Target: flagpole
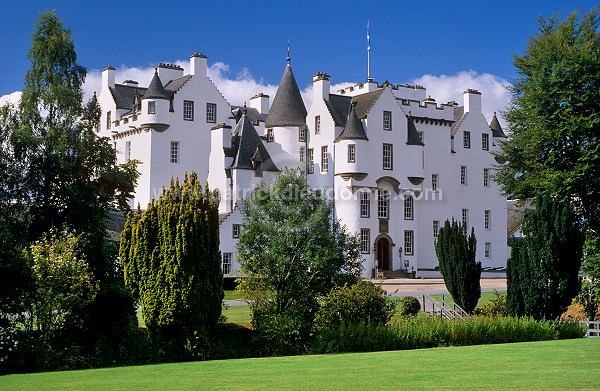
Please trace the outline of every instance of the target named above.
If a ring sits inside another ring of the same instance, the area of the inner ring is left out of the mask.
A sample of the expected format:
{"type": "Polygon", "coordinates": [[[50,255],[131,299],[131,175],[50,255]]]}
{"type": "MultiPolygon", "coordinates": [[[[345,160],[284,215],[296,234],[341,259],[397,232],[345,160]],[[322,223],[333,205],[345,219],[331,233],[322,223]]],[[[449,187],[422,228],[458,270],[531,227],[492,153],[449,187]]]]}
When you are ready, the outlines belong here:
{"type": "Polygon", "coordinates": [[[372,79],[370,69],[370,54],[371,50],[370,43],[370,34],[369,32],[370,22],[368,19],[367,26],[367,40],[368,48],[367,46],[368,58],[368,62],[367,67],[368,65],[367,74],[367,81],[372,81],[372,79]]]}

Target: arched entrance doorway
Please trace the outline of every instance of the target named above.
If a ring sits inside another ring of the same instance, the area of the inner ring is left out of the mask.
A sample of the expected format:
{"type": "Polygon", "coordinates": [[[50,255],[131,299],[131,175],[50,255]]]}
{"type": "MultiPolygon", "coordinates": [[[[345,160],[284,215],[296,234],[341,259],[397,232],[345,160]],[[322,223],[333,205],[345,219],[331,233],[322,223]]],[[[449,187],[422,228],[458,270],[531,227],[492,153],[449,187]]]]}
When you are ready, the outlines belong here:
{"type": "Polygon", "coordinates": [[[381,270],[391,270],[392,262],[391,256],[392,254],[392,243],[389,237],[385,236],[381,236],[377,238],[376,245],[377,268],[381,270]]]}

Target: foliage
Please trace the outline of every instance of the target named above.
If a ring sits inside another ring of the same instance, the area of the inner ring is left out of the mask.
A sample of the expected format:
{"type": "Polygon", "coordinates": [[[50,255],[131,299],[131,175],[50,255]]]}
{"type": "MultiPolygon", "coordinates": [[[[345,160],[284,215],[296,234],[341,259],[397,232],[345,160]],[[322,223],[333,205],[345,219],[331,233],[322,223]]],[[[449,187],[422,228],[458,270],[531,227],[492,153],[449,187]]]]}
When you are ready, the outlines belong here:
{"type": "Polygon", "coordinates": [[[58,232],[53,230],[31,245],[27,251],[25,257],[32,272],[34,288],[26,300],[27,315],[21,321],[26,330],[36,330],[43,340],[48,341],[52,335],[65,326],[67,318],[88,302],[92,301],[98,289],[98,284],[94,279],[85,260],[85,256],[81,252],[81,239],[69,232],[58,232]]]}
{"type": "Polygon", "coordinates": [[[406,296],[399,299],[400,307],[399,312],[402,317],[408,317],[417,315],[421,309],[421,305],[419,301],[416,297],[412,296],[406,296]]]}
{"type": "Polygon", "coordinates": [[[577,302],[582,305],[583,309],[588,320],[592,321],[596,320],[596,318],[600,305],[599,306],[600,298],[600,288],[598,284],[588,279],[587,279],[582,282],[581,290],[576,298],[577,302]]]}
{"type": "Polygon", "coordinates": [[[208,188],[203,191],[196,173],[186,174],[181,185],[178,180],[171,180],[170,187],[165,189],[157,201],[153,201],[144,212],[138,211],[130,214],[121,235],[119,255],[124,270],[126,285],[141,302],[145,322],[154,339],[163,343],[167,358],[178,359],[189,357],[202,357],[206,352],[209,336],[214,331],[220,316],[223,297],[223,278],[219,245],[219,230],[218,207],[208,188]]]}
{"type": "Polygon", "coordinates": [[[382,288],[370,282],[364,281],[360,281],[350,285],[346,284],[341,287],[334,288],[321,300],[320,307],[315,318],[315,328],[318,330],[324,330],[338,327],[340,323],[360,323],[361,321],[372,324],[386,324],[391,318],[395,310],[395,306],[394,302],[382,288]]]}
{"type": "Polygon", "coordinates": [[[597,233],[600,227],[600,137],[600,89],[598,75],[600,71],[600,40],[598,7],[580,16],[575,11],[562,20],[558,17],[540,18],[538,33],[530,38],[528,47],[522,55],[515,55],[513,62],[519,77],[511,83],[512,101],[505,117],[510,129],[510,138],[502,144],[500,155],[507,163],[498,167],[496,179],[511,198],[527,199],[534,198],[539,194],[553,195],[562,200],[569,199],[575,200],[588,225],[597,233]]]}
{"type": "Polygon", "coordinates": [[[494,316],[507,316],[507,296],[498,292],[494,289],[494,296],[489,302],[482,306],[473,310],[475,315],[491,317],[494,316]]]}
{"type": "Polygon", "coordinates": [[[582,264],[582,269],[584,276],[581,290],[577,298],[577,300],[583,307],[587,317],[590,320],[594,320],[600,308],[600,238],[592,235],[587,235],[585,246],[584,261],[582,264]]]}
{"type": "Polygon", "coordinates": [[[454,301],[466,311],[470,313],[474,310],[481,295],[480,281],[481,273],[481,263],[475,261],[476,253],[476,240],[473,228],[471,234],[467,236],[467,228],[453,219],[451,224],[447,219],[442,228],[440,228],[436,245],[436,254],[438,259],[440,272],[444,278],[445,284],[454,301]]]}
{"type": "MultiPolygon", "coordinates": [[[[17,251],[6,251],[0,239],[0,267],[16,278],[7,287],[17,294],[8,304],[14,308],[31,287],[26,276],[14,272],[21,266],[20,250],[41,237],[43,233],[57,227],[64,227],[86,238],[80,244],[88,265],[99,287],[95,300],[71,312],[72,318],[77,318],[77,330],[70,330],[72,339],[85,346],[86,353],[93,352],[100,338],[119,341],[126,336],[118,325],[134,326],[134,304],[132,298],[126,294],[115,254],[105,236],[105,221],[110,211],[127,209],[127,199],[131,197],[138,176],[135,161],[122,165],[118,164],[115,151],[108,139],[98,137],[95,132],[100,119],[100,109],[95,96],[86,104],[83,103],[82,85],[87,71],[77,61],[73,38],[54,12],[44,12],[35,25],[31,47],[27,55],[31,66],[25,77],[25,84],[19,105],[7,105],[0,108],[0,169],[8,174],[0,179],[0,232],[12,232],[5,237],[17,251]],[[107,306],[110,297],[117,297],[107,306]]],[[[114,351],[111,357],[119,357],[114,351]]],[[[4,280],[0,279],[4,290],[4,280]]]]}
{"type": "Polygon", "coordinates": [[[244,292],[253,310],[253,325],[263,339],[265,348],[275,353],[301,352],[312,331],[314,317],[319,307],[318,298],[338,286],[360,274],[359,243],[357,237],[349,234],[334,218],[333,203],[309,188],[305,177],[298,170],[285,170],[279,173],[275,181],[271,185],[262,184],[255,189],[253,197],[242,202],[241,211],[244,217],[237,249],[239,254],[242,272],[247,276],[241,283],[240,289],[244,292]]]}
{"type": "Polygon", "coordinates": [[[574,214],[571,203],[539,196],[537,200],[535,209],[526,213],[523,226],[524,239],[514,248],[507,266],[507,308],[510,314],[518,316],[527,315],[539,319],[556,319],[565,311],[579,291],[580,284],[578,275],[582,257],[583,241],[579,223],[574,214]]]}
{"type": "Polygon", "coordinates": [[[336,329],[328,330],[318,334],[312,350],[313,353],[331,353],[396,350],[428,348],[446,346],[457,346],[549,340],[561,338],[580,338],[584,336],[584,329],[576,322],[537,321],[531,318],[496,317],[475,317],[456,320],[442,319],[428,315],[418,315],[390,325],[372,325],[367,323],[353,324],[342,324],[336,329]]]}

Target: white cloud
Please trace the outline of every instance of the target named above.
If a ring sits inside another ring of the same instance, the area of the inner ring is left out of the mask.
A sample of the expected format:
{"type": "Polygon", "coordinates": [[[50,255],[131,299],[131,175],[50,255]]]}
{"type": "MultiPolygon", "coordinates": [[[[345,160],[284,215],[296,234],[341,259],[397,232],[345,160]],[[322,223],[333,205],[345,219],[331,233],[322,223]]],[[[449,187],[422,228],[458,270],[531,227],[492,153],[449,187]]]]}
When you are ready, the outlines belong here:
{"type": "Polygon", "coordinates": [[[422,85],[427,88],[427,93],[433,97],[439,103],[451,101],[453,100],[462,105],[463,101],[463,92],[470,87],[479,90],[482,94],[482,111],[489,123],[492,117],[494,112],[497,112],[498,118],[503,128],[507,128],[500,112],[508,108],[511,98],[511,93],[505,88],[511,84],[506,80],[495,75],[487,73],[479,74],[472,70],[458,72],[454,75],[441,75],[437,76],[428,74],[416,79],[411,82],[415,84],[422,85]]]}
{"type": "MultiPolygon", "coordinates": [[[[429,94],[439,102],[447,102],[453,100],[462,105],[464,89],[473,88],[482,92],[482,112],[489,122],[495,112],[505,111],[510,102],[511,95],[506,88],[510,83],[506,80],[488,73],[480,74],[472,70],[458,72],[453,75],[432,75],[428,74],[413,80],[412,83],[425,86],[429,94]]],[[[246,67],[233,76],[228,64],[218,62],[209,66],[208,75],[226,99],[233,105],[242,105],[255,95],[262,92],[270,96],[272,102],[277,89],[276,85],[266,83],[261,79],[256,79],[246,67]]],[[[154,66],[142,67],[128,67],[122,64],[116,71],[116,82],[121,83],[125,80],[135,80],[142,86],[148,86],[154,73],[154,66]]],[[[90,70],[87,75],[83,88],[85,101],[89,99],[95,91],[99,93],[101,86],[101,70],[90,70]]],[[[301,94],[308,109],[312,102],[312,84],[301,90],[301,94]]],[[[14,93],[0,97],[0,103],[7,101],[18,102],[21,92],[14,93]]],[[[335,94],[338,90],[356,83],[343,82],[331,85],[331,91],[335,94]]],[[[189,73],[189,61],[175,61],[174,64],[181,66],[185,73],[189,73]]],[[[505,123],[502,117],[498,112],[500,123],[505,127],[505,123]]]]}
{"type": "Polygon", "coordinates": [[[2,96],[0,96],[0,106],[2,106],[7,103],[17,104],[20,101],[21,97],[21,91],[14,91],[16,92],[2,96]]]}

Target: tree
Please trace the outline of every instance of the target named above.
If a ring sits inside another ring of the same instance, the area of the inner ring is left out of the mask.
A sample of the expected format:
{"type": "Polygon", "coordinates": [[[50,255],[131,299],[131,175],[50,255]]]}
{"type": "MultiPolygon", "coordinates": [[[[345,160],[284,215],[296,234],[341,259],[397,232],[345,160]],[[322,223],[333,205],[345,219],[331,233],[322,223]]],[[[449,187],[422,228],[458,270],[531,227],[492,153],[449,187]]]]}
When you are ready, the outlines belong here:
{"type": "Polygon", "coordinates": [[[578,293],[580,288],[579,273],[582,258],[583,240],[580,225],[573,211],[573,205],[548,197],[540,197],[536,200],[535,209],[527,212],[524,219],[523,231],[524,237],[513,249],[512,255],[507,267],[507,305],[509,313],[520,316],[525,315],[540,319],[556,319],[564,312],[578,293]]]}
{"type": "Polygon", "coordinates": [[[219,245],[219,226],[218,203],[212,196],[207,185],[203,193],[197,174],[185,175],[183,184],[173,180],[157,201],[153,201],[144,212],[130,213],[121,236],[119,255],[124,269],[126,285],[141,301],[143,316],[149,330],[157,341],[165,344],[165,353],[171,354],[173,359],[202,356],[221,315],[223,292],[223,278],[219,245]]]}
{"type": "MultiPolygon", "coordinates": [[[[100,118],[100,110],[94,95],[88,104],[83,104],[81,87],[86,74],[85,68],[78,64],[72,36],[54,12],[45,12],[36,23],[28,56],[32,66],[25,76],[25,85],[19,106],[6,106],[0,109],[0,136],[7,159],[0,163],[9,175],[0,182],[8,207],[2,208],[0,222],[8,221],[8,231],[16,227],[15,236],[20,237],[22,246],[39,239],[43,233],[57,227],[64,227],[87,237],[82,244],[88,265],[101,287],[93,302],[79,312],[80,324],[92,353],[100,337],[116,341],[124,337],[117,335],[124,330],[119,325],[137,325],[134,311],[133,300],[124,288],[115,252],[105,238],[105,221],[108,213],[115,210],[123,211],[127,209],[127,199],[131,197],[138,174],[134,161],[124,165],[117,164],[116,153],[107,138],[100,138],[94,133],[100,118]]],[[[118,359],[118,351],[107,360],[118,359]]]]}
{"type": "Polygon", "coordinates": [[[562,21],[557,17],[539,20],[539,29],[537,35],[530,38],[528,47],[522,56],[515,55],[513,62],[519,76],[511,85],[512,101],[505,117],[510,129],[510,137],[501,146],[500,156],[507,163],[498,167],[496,178],[510,197],[523,199],[534,198],[539,194],[547,194],[555,196],[562,200],[571,199],[576,203],[590,228],[598,232],[600,221],[600,115],[600,42],[598,7],[579,18],[575,11],[562,21]]]}
{"type": "Polygon", "coordinates": [[[466,227],[458,223],[453,218],[452,223],[447,220],[439,232],[436,247],[436,254],[438,258],[439,265],[439,269],[444,279],[447,288],[455,302],[470,314],[475,308],[481,295],[480,280],[482,267],[480,262],[476,262],[476,240],[473,228],[471,234],[467,235],[466,227]]]}
{"type": "MultiPolygon", "coordinates": [[[[539,195],[556,197],[560,200],[573,202],[578,214],[583,215],[584,229],[587,237],[586,250],[586,264],[592,264],[586,270],[600,269],[600,257],[592,255],[600,253],[600,154],[600,58],[599,8],[595,7],[586,14],[571,13],[564,20],[557,16],[540,20],[537,34],[530,38],[528,47],[522,55],[514,57],[513,62],[519,76],[511,85],[512,102],[505,115],[510,131],[509,139],[502,143],[499,157],[507,163],[497,167],[496,180],[510,198],[534,199],[539,195]]],[[[600,278],[589,276],[587,285],[600,278]]]]}
{"type": "Polygon", "coordinates": [[[34,288],[26,302],[28,316],[23,319],[23,323],[29,331],[36,330],[45,342],[49,341],[53,334],[65,326],[67,318],[88,302],[92,301],[98,289],[98,284],[94,279],[89,267],[81,253],[81,239],[69,232],[59,232],[52,230],[30,246],[26,251],[25,258],[32,271],[34,288]]]}
{"type": "Polygon", "coordinates": [[[243,219],[238,247],[241,269],[245,277],[242,281],[240,287],[249,299],[252,310],[252,323],[262,339],[266,348],[278,354],[297,352],[303,349],[313,328],[314,317],[319,307],[318,298],[326,294],[333,288],[360,275],[359,244],[357,238],[346,231],[334,218],[332,201],[309,189],[306,178],[297,170],[284,170],[278,174],[276,179],[271,185],[263,184],[256,188],[251,198],[243,201],[241,208],[243,219]]]}

